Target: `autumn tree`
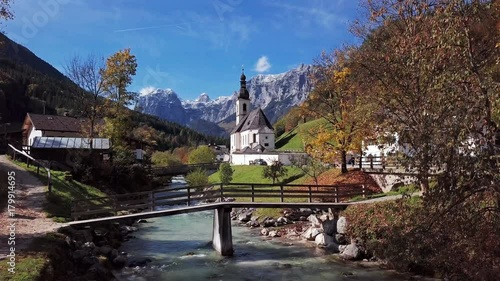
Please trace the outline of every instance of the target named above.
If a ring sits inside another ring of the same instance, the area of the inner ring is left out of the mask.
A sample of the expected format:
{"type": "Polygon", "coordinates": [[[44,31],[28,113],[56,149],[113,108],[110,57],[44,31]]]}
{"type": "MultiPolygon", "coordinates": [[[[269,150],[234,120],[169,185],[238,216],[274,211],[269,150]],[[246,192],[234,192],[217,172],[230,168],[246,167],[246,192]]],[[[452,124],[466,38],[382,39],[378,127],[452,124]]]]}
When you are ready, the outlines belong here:
{"type": "Polygon", "coordinates": [[[90,124],[90,129],[83,133],[90,138],[96,137],[96,122],[104,116],[104,101],[103,96],[105,92],[104,82],[102,74],[104,69],[104,59],[101,58],[94,54],[90,54],[85,58],[75,55],[63,66],[67,77],[71,79],[78,87],[75,93],[75,99],[76,103],[81,109],[83,116],[89,118],[90,124]]]}
{"type": "Polygon", "coordinates": [[[272,179],[273,183],[273,184],[282,177],[286,176],[288,172],[286,168],[282,162],[278,161],[272,161],[274,162],[270,165],[266,166],[262,171],[262,176],[263,178],[272,179]]]}
{"type": "Polygon", "coordinates": [[[127,107],[136,99],[137,94],[132,92],[127,91],[127,87],[132,83],[132,78],[136,73],[137,64],[135,56],[131,54],[130,49],[126,49],[118,51],[107,59],[105,67],[101,72],[103,79],[103,86],[106,94],[107,102],[107,113],[105,133],[113,140],[113,143],[119,146],[123,146],[126,137],[131,128],[130,115],[130,111],[127,107]]]}
{"type": "MultiPolygon", "coordinates": [[[[457,0],[444,1],[429,1],[393,0],[385,1],[368,0],[365,5],[371,18],[357,24],[353,30],[365,41],[353,59],[363,73],[363,81],[372,87],[371,100],[377,102],[379,119],[385,121],[378,126],[398,136],[398,142],[408,147],[405,157],[407,166],[414,166],[423,191],[429,191],[429,174],[436,170],[444,170],[444,174],[456,179],[465,167],[472,164],[467,156],[484,154],[476,149],[481,146],[487,147],[490,155],[493,151],[493,142],[492,101],[499,100],[498,84],[495,84],[488,72],[498,54],[495,44],[498,40],[498,32],[489,27],[498,23],[498,7],[491,3],[473,2],[457,0]],[[467,145],[471,140],[481,141],[474,146],[467,145]]],[[[458,181],[447,181],[453,186],[458,181]]]]}
{"type": "Polygon", "coordinates": [[[321,161],[331,162],[340,157],[342,174],[347,172],[347,151],[352,150],[360,150],[362,138],[367,136],[369,131],[370,112],[368,103],[362,99],[363,93],[353,80],[354,75],[349,65],[351,53],[355,53],[356,49],[347,49],[343,51],[337,50],[331,53],[323,52],[316,65],[316,70],[313,80],[314,89],[307,100],[301,108],[316,118],[321,118],[325,120],[326,124],[315,129],[305,146],[307,153],[321,161]]]}
{"type": "Polygon", "coordinates": [[[154,166],[173,166],[182,165],[182,163],[176,156],[171,153],[167,151],[155,151],[152,155],[151,160],[154,166]]]}

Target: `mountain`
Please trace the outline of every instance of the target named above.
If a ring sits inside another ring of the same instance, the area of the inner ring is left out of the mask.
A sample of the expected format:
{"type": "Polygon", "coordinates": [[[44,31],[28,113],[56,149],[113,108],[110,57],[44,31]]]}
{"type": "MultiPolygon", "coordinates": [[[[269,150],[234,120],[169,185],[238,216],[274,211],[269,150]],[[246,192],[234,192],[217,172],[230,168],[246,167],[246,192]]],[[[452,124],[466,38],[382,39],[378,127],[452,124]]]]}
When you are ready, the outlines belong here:
{"type": "MultiPolygon", "coordinates": [[[[42,114],[60,114],[66,111],[77,118],[80,111],[79,104],[75,103],[74,92],[78,89],[76,85],[62,73],[26,48],[9,39],[5,34],[0,33],[0,123],[21,123],[28,112],[42,114]]],[[[166,150],[181,146],[211,143],[218,143],[225,144],[228,140],[205,135],[181,125],[138,112],[132,112],[131,117],[132,121],[138,126],[145,124],[159,131],[161,135],[157,149],[166,150]]],[[[160,103],[165,109],[168,105],[168,94],[175,96],[175,93],[166,91],[162,94],[154,95],[166,100],[166,104],[160,103]]],[[[172,111],[176,105],[172,105],[172,111]]]]}
{"type": "MultiPolygon", "coordinates": [[[[235,119],[235,109],[237,98],[237,91],[234,91],[232,95],[219,97],[213,100],[205,93],[202,94],[194,100],[182,100],[170,89],[163,90],[157,89],[139,98],[138,109],[145,113],[157,116],[163,119],[185,125],[194,128],[197,123],[202,120],[218,124],[226,129],[232,127],[235,119]]],[[[250,94],[251,103],[253,108],[261,107],[272,123],[277,120],[294,106],[303,102],[307,97],[312,88],[311,81],[307,78],[313,72],[313,66],[309,65],[302,65],[285,73],[265,75],[260,74],[250,79],[247,83],[247,87],[250,94]]]]}

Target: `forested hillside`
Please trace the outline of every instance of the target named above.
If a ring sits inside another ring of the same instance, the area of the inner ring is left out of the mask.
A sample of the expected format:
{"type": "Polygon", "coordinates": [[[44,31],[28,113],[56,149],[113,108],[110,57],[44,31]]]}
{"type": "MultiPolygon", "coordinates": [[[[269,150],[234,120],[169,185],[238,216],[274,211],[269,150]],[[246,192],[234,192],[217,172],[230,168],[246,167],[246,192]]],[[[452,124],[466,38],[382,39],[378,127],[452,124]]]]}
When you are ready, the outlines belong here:
{"type": "MultiPolygon", "coordinates": [[[[76,85],[56,69],[38,57],[26,48],[12,41],[0,32],[0,123],[9,122],[18,122],[22,121],[27,112],[53,114],[62,114],[65,110],[74,116],[79,116],[81,111],[79,104],[74,102],[74,94],[77,89],[76,85]]],[[[144,114],[134,112],[133,120],[137,125],[145,124],[163,133],[158,143],[159,149],[168,149],[185,145],[194,145],[202,143],[223,143],[227,140],[209,137],[185,127],[144,114]]]]}

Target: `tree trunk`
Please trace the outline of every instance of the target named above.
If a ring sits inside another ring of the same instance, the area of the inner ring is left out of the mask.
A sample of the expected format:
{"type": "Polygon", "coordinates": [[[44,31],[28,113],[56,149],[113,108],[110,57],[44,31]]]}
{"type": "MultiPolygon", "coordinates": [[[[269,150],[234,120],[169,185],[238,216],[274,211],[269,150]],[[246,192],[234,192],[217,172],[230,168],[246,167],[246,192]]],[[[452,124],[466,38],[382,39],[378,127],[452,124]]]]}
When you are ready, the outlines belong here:
{"type": "Polygon", "coordinates": [[[347,171],[347,154],[345,150],[342,150],[341,153],[341,172],[342,174],[347,173],[348,169],[347,171]]]}

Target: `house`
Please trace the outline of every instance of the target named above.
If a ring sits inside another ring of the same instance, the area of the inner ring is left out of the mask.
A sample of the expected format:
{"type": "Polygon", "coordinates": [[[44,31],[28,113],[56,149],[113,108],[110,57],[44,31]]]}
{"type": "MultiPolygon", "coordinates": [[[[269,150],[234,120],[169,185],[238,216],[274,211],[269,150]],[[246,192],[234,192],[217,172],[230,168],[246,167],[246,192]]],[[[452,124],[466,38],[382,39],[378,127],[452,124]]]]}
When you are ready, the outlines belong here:
{"type": "Polygon", "coordinates": [[[23,131],[23,146],[32,146],[36,137],[82,137],[82,133],[89,122],[88,119],[83,119],[67,116],[45,115],[27,113],[22,127],[23,131]]]}
{"type": "Polygon", "coordinates": [[[28,113],[26,116],[22,126],[23,131],[22,138],[23,149],[35,158],[42,160],[53,161],[66,166],[72,166],[76,155],[81,154],[87,154],[97,161],[105,161],[110,160],[111,141],[106,138],[87,138],[83,132],[88,131],[89,127],[89,120],[85,119],[66,116],[47,115],[43,115],[28,113]]]}

